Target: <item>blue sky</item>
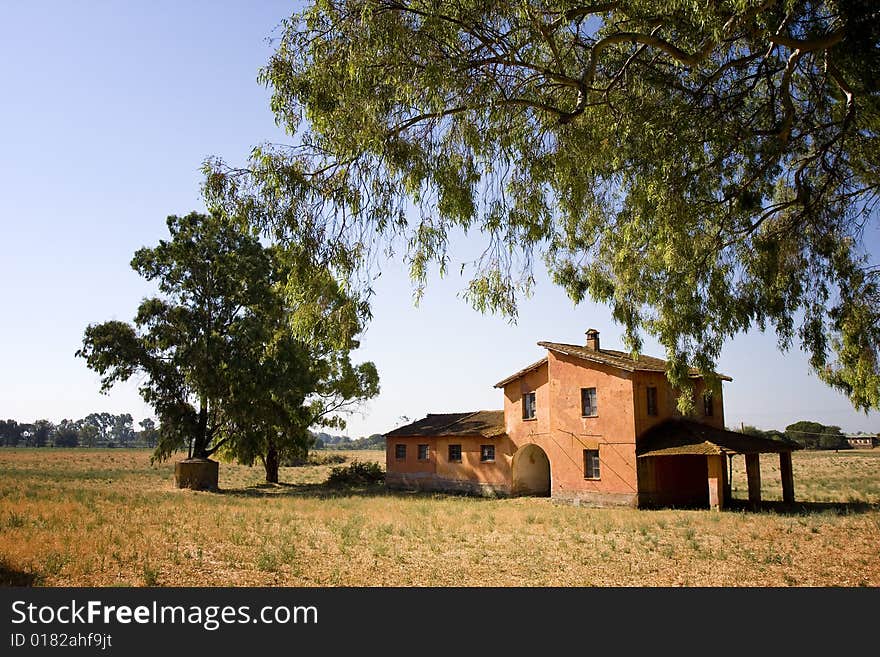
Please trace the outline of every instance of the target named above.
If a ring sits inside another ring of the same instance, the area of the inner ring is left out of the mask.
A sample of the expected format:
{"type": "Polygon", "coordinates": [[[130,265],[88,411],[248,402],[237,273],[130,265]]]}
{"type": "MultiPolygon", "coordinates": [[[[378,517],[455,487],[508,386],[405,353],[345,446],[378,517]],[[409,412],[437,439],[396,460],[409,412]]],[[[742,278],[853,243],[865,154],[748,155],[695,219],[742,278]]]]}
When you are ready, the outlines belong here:
{"type": "MultiPolygon", "coordinates": [[[[74,356],[86,324],[113,319],[130,321],[140,300],[152,289],[128,267],[133,252],[166,236],[165,216],[204,208],[199,192],[201,162],[211,154],[242,163],[255,143],[281,139],[268,106],[268,92],[257,84],[255,76],[272,51],[266,40],[293,5],[288,2],[49,2],[5,3],[0,10],[0,78],[4,87],[0,104],[0,276],[0,417],[21,420],[79,418],[92,411],[131,412],[137,421],[152,414],[131,383],[118,386],[108,395],[98,394],[98,377],[74,356]]],[[[453,265],[446,280],[434,277],[420,306],[415,309],[405,267],[395,262],[384,264],[373,307],[374,319],[356,356],[377,363],[383,393],[350,419],[347,433],[355,437],[384,431],[427,413],[502,407],[502,395],[492,384],[543,355],[537,340],[581,343],[588,326],[601,330],[603,347],[619,348],[621,332],[605,307],[586,303],[576,307],[540,273],[533,298],[523,303],[516,326],[499,317],[480,315],[458,297],[465,284],[453,265]]],[[[801,418],[839,425],[848,431],[880,431],[880,413],[856,413],[843,396],[820,384],[800,352],[778,353],[774,336],[752,331],[726,344],[718,368],[735,379],[725,385],[726,423],[780,428],[801,418]]],[[[663,356],[658,344],[647,339],[644,353],[663,356]]],[[[873,245],[880,243],[875,225],[867,237],[873,245]]]]}

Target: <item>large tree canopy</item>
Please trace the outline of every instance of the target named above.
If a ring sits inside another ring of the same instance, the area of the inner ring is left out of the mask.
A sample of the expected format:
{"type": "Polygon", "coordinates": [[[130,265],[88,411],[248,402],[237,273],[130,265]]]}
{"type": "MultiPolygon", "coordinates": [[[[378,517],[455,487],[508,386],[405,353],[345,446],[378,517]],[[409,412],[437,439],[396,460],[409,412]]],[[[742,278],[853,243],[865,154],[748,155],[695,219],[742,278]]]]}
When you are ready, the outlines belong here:
{"type": "MultiPolygon", "coordinates": [[[[153,406],[160,421],[156,455],[161,460],[180,448],[188,449],[191,456],[206,458],[221,449],[247,463],[306,441],[308,426],[342,426],[343,420],[339,413],[378,393],[378,375],[373,363],[351,364],[350,353],[370,308],[344,291],[326,267],[314,266],[313,260],[300,249],[263,245],[247,226],[220,213],[168,217],[169,238],[154,247],[137,250],[131,266],[144,277],[157,282],[161,296],[143,300],[133,324],[113,320],[86,328],[82,349],[76,353],[101,375],[102,390],[137,375],[144,400],[153,406]]],[[[277,481],[277,459],[267,459],[267,476],[277,481]]]]}
{"type": "Polygon", "coordinates": [[[206,164],[206,194],[213,204],[229,205],[325,257],[343,272],[355,272],[381,246],[405,244],[413,278],[421,287],[431,266],[447,266],[452,236],[464,232],[485,245],[466,293],[476,308],[515,315],[517,297],[531,285],[533,258],[542,255],[552,276],[576,302],[587,297],[608,304],[635,353],[646,331],[666,346],[672,383],[685,384],[688,360],[709,374],[726,339],[753,326],[775,330],[783,350],[799,339],[819,375],[862,409],[880,406],[880,299],[877,264],[867,259],[862,232],[874,221],[880,185],[880,10],[873,0],[799,1],[730,0],[711,3],[679,0],[602,2],[455,0],[320,0],[287,21],[275,53],[260,77],[272,90],[272,108],[292,143],[259,146],[246,167],[235,168],[216,158],[206,164]]]}

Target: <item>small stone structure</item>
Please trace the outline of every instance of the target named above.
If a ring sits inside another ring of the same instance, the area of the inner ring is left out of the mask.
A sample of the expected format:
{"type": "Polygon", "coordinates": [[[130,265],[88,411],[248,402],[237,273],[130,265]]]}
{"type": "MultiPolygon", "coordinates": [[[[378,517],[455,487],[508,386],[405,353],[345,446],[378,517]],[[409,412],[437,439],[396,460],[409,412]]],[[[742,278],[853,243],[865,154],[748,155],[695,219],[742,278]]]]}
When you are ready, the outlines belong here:
{"type": "Polygon", "coordinates": [[[175,483],[178,488],[187,488],[195,490],[217,490],[219,478],[219,463],[210,459],[200,458],[191,458],[175,463],[175,483]]]}

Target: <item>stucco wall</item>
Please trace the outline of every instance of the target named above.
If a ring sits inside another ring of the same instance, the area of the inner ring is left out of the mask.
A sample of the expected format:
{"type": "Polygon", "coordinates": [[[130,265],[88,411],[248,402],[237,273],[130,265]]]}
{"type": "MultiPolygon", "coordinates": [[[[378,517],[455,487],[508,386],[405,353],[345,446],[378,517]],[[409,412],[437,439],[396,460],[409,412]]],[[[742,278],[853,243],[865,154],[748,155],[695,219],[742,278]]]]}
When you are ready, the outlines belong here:
{"type": "MultiPolygon", "coordinates": [[[[712,394],[713,402],[713,415],[710,417],[704,415],[704,410],[702,398],[703,392],[707,389],[705,384],[700,378],[696,383],[694,392],[696,401],[695,404],[695,414],[692,419],[705,423],[718,428],[725,428],[724,417],[723,389],[720,389],[712,394]]],[[[721,382],[721,386],[723,387],[724,382],[721,382]]]]}
{"type": "Polygon", "coordinates": [[[489,439],[481,437],[470,437],[466,438],[456,437],[437,437],[437,475],[443,478],[457,480],[465,479],[478,482],[494,484],[509,483],[511,477],[510,472],[510,466],[513,455],[510,442],[506,437],[489,439]],[[496,445],[495,462],[480,462],[480,446],[484,444],[492,444],[496,445]],[[462,461],[458,463],[448,461],[448,448],[450,444],[460,444],[462,448],[462,461]]]}
{"type": "Polygon", "coordinates": [[[548,364],[505,386],[505,410],[508,434],[516,449],[532,443],[544,450],[550,462],[552,496],[587,503],[610,504],[633,504],[637,491],[635,452],[635,429],[632,405],[632,385],[629,373],[599,364],[584,367],[583,360],[548,352],[548,364]],[[599,449],[600,479],[585,479],[583,456],[584,449],[599,449]],[[581,414],[581,388],[597,388],[597,416],[584,418],[581,414]],[[537,420],[522,421],[521,399],[523,393],[533,389],[537,392],[537,420]]]}
{"type": "MultiPolygon", "coordinates": [[[[510,437],[519,436],[540,436],[549,433],[552,409],[550,403],[549,370],[548,363],[544,363],[538,368],[507,384],[504,388],[504,413],[507,432],[510,437]],[[522,417],[523,409],[523,394],[534,391],[536,394],[536,418],[525,420],[522,417]]],[[[524,444],[520,441],[516,444],[524,444]]]]}
{"type": "Polygon", "coordinates": [[[432,473],[436,472],[436,439],[424,437],[407,437],[386,439],[386,472],[432,473]],[[418,460],[418,444],[429,444],[428,460],[424,461],[418,460]],[[395,458],[397,444],[405,444],[407,448],[406,459],[402,460],[395,458]]]}
{"type": "MultiPolygon", "coordinates": [[[[658,372],[634,372],[633,377],[634,403],[636,427],[636,435],[639,436],[655,425],[668,419],[682,417],[677,408],[678,396],[670,384],[664,373],[658,372]],[[657,416],[648,416],[647,397],[647,387],[657,387],[657,416]]],[[[711,417],[704,415],[702,396],[705,386],[703,380],[696,380],[694,392],[695,400],[695,409],[691,419],[724,429],[724,416],[723,391],[716,392],[713,396],[713,413],[711,417]]]]}
{"type": "Polygon", "coordinates": [[[511,463],[514,449],[508,437],[489,438],[474,436],[470,437],[400,437],[388,439],[386,447],[386,485],[392,488],[409,488],[429,490],[503,494],[509,493],[511,480],[511,463]],[[481,445],[495,445],[495,462],[480,462],[481,445]],[[449,444],[461,444],[462,462],[449,462],[449,444]],[[429,462],[417,461],[417,444],[429,444],[429,462]],[[407,459],[403,462],[395,458],[395,444],[407,444],[407,459]]]}

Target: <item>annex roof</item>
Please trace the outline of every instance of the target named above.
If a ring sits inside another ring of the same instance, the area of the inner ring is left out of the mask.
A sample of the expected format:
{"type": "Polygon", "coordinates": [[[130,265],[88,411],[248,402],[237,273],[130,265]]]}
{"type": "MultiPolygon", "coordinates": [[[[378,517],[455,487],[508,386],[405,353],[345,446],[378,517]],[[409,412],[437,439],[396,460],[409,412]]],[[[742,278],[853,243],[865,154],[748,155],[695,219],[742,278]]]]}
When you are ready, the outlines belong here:
{"type": "Polygon", "coordinates": [[[671,419],[652,427],[638,438],[636,444],[637,457],[687,455],[706,455],[732,453],[747,454],[790,452],[801,448],[798,444],[788,441],[752,436],[685,419],[671,419]]]}
{"type": "Polygon", "coordinates": [[[424,418],[386,433],[385,437],[421,437],[444,436],[480,436],[488,438],[496,437],[505,434],[504,410],[482,410],[473,412],[434,414],[429,414],[424,418]]]}

